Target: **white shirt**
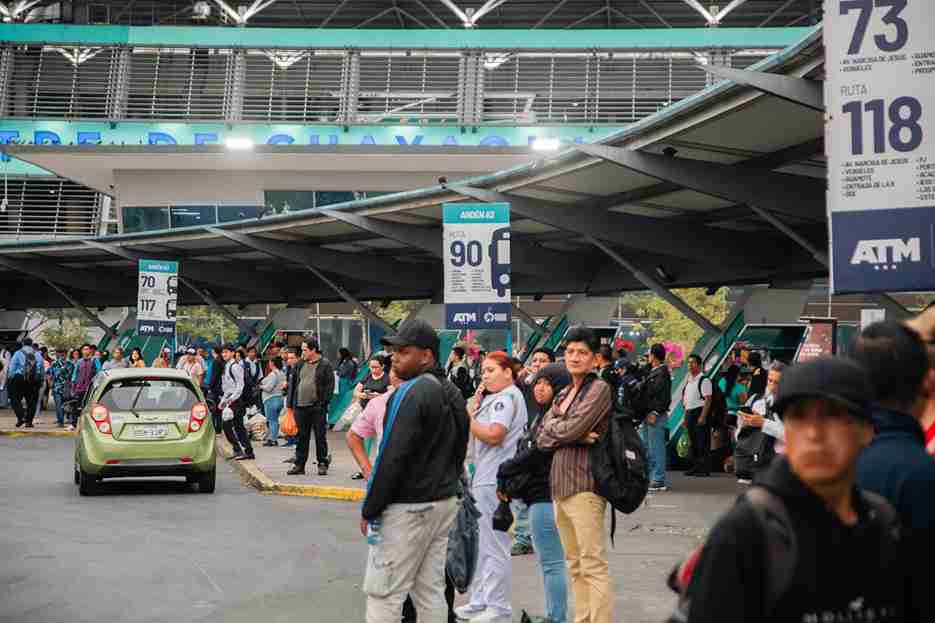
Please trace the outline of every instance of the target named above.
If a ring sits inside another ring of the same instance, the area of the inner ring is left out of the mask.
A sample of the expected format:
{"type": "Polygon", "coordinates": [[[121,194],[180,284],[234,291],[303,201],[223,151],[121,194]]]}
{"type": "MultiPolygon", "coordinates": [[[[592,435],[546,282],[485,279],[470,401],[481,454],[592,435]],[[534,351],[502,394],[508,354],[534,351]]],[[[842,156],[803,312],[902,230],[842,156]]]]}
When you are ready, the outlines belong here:
{"type": "Polygon", "coordinates": [[[775,449],[777,453],[784,453],[784,425],[782,421],[770,414],[768,415],[769,410],[767,404],[768,397],[764,397],[753,403],[752,408],[753,413],[764,416],[764,422],[761,430],[766,434],[776,439],[775,449]]]}
{"type": "Polygon", "coordinates": [[[476,422],[487,425],[495,423],[500,424],[508,430],[500,445],[494,446],[475,438],[475,465],[476,469],[473,479],[473,486],[497,484],[497,472],[501,464],[515,455],[517,444],[524,431],[527,420],[525,400],[520,390],[514,384],[499,392],[486,396],[480,406],[476,415],[476,422]]]}
{"type": "Polygon", "coordinates": [[[683,397],[683,403],[685,411],[704,407],[705,400],[712,395],[713,391],[712,383],[710,378],[706,377],[701,381],[700,386],[701,391],[699,393],[699,379],[702,375],[702,372],[695,376],[689,375],[685,386],[683,397]]]}

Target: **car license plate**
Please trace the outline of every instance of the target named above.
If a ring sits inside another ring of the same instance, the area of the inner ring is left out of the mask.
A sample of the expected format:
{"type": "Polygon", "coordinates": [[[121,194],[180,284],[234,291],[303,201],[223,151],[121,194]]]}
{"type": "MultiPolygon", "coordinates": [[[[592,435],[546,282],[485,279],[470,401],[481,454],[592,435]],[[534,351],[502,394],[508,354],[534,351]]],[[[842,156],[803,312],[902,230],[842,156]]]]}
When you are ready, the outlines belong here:
{"type": "Polygon", "coordinates": [[[168,432],[168,426],[165,424],[143,424],[134,426],[134,438],[139,439],[160,439],[165,437],[168,432]]]}

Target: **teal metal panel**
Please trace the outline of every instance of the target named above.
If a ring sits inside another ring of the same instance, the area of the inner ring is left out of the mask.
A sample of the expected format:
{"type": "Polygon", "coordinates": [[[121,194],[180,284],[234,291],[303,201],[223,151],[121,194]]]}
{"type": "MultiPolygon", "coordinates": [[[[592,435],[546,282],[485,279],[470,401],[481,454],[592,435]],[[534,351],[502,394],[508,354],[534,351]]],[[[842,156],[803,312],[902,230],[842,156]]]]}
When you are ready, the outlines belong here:
{"type": "Polygon", "coordinates": [[[156,47],[276,48],[451,49],[505,49],[560,50],[564,49],[697,50],[716,48],[784,48],[811,32],[813,28],[726,28],[581,30],[457,29],[386,30],[380,29],[322,29],[206,27],[148,27],[60,25],[48,24],[2,24],[0,28],[0,42],[89,45],[122,45],[156,47]]]}

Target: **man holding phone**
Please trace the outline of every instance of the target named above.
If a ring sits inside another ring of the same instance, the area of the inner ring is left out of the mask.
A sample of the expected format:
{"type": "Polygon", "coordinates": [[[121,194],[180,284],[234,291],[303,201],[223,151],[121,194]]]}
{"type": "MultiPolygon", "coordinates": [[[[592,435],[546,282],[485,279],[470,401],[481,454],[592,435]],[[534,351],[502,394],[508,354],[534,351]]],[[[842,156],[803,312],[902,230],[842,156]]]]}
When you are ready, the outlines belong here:
{"type": "Polygon", "coordinates": [[[754,473],[768,467],[777,453],[783,453],[785,434],[783,422],[774,412],[773,403],[778,392],[779,385],[785,366],[781,361],[775,361],[769,368],[765,393],[762,397],[753,396],[744,409],[738,412],[737,448],[735,455],[735,470],[740,484],[751,484],[754,473]]]}

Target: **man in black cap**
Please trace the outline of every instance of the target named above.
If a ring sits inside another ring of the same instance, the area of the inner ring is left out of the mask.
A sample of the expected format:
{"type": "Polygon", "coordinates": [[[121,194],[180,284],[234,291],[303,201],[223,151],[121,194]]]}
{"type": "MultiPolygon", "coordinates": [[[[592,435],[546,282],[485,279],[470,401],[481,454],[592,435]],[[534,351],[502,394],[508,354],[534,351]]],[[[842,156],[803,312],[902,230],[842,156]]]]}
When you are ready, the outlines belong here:
{"type": "Polygon", "coordinates": [[[680,606],[689,623],[868,621],[887,623],[922,621],[908,582],[913,570],[904,565],[896,511],[881,497],[856,487],[856,458],[874,436],[870,418],[871,382],[863,368],[853,360],[824,358],[790,367],[782,378],[774,407],[784,417],[786,452],[715,526],[700,554],[680,606]]]}
{"type": "Polygon", "coordinates": [[[439,363],[439,339],[433,327],[419,320],[408,323],[397,335],[385,337],[380,341],[392,351],[392,369],[403,382],[388,402],[382,440],[362,509],[361,530],[370,544],[363,589],[367,596],[367,623],[398,622],[405,597],[410,594],[420,621],[447,621],[445,594],[445,564],[449,532],[457,512],[457,495],[465,457],[469,428],[464,399],[459,389],[447,379],[439,363]]]}

